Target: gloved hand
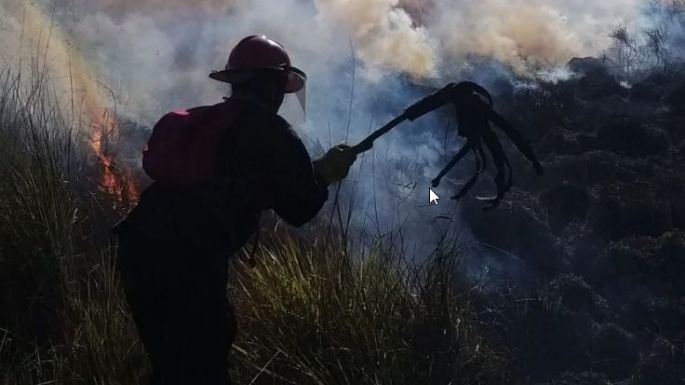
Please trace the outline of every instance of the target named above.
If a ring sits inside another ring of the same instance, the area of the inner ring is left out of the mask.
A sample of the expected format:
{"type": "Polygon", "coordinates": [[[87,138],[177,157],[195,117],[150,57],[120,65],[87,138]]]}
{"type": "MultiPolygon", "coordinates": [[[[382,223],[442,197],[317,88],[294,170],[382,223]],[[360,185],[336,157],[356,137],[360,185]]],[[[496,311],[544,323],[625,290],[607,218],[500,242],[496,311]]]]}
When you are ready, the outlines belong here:
{"type": "Polygon", "coordinates": [[[356,159],[356,154],[352,152],[350,146],[341,144],[334,147],[329,150],[319,159],[312,162],[316,173],[322,177],[328,185],[341,180],[346,177],[352,165],[356,159]]]}

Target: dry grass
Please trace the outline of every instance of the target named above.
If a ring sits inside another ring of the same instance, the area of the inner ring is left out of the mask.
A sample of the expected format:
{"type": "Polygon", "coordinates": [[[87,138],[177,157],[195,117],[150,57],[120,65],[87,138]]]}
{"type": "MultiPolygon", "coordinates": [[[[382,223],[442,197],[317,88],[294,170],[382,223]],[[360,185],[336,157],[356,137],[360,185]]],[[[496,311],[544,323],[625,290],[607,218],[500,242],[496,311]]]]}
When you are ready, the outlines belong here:
{"type": "MultiPolygon", "coordinates": [[[[101,165],[91,157],[83,134],[88,126],[65,116],[57,97],[43,76],[26,79],[7,71],[0,86],[0,272],[0,380],[2,384],[143,384],[148,365],[126,306],[113,262],[115,246],[108,229],[124,209],[97,183],[101,165]]],[[[419,266],[407,264],[402,255],[389,253],[377,245],[366,255],[348,256],[340,242],[324,241],[323,235],[311,237],[305,246],[291,238],[274,236],[263,243],[254,270],[235,260],[230,290],[239,314],[239,336],[232,354],[234,376],[242,383],[353,384],[405,384],[430,383],[477,384],[496,375],[501,360],[482,339],[454,271],[458,253],[452,251],[440,254],[419,266]]]]}

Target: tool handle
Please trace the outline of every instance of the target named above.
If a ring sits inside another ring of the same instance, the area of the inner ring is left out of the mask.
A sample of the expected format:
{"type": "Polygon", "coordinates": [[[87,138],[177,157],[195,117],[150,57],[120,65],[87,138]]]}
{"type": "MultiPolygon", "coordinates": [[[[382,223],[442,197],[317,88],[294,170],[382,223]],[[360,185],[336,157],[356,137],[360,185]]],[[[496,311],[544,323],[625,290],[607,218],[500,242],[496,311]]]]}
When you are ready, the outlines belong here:
{"type": "Polygon", "coordinates": [[[388,132],[393,128],[398,125],[402,122],[407,119],[406,115],[402,114],[391,121],[379,129],[370,134],[369,136],[354,146],[351,147],[351,151],[355,154],[359,154],[369,150],[373,147],[373,142],[378,138],[388,132]]]}

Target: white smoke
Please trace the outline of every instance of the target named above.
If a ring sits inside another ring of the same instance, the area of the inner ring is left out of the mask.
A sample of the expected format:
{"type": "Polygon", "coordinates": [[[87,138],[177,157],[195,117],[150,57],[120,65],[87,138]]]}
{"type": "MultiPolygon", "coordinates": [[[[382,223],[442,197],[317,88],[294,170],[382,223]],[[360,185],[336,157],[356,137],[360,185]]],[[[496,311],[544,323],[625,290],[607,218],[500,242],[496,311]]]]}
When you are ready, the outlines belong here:
{"type": "MultiPolygon", "coordinates": [[[[211,0],[41,0],[45,7],[54,6],[61,24],[70,34],[73,43],[115,92],[118,109],[143,124],[152,125],[161,114],[170,109],[218,102],[228,88],[207,78],[209,71],[223,67],[230,48],[247,34],[266,34],[286,45],[296,66],[308,73],[308,121],[299,131],[313,151],[344,140],[354,143],[425,94],[408,82],[438,85],[459,79],[462,70],[469,67],[475,57],[497,62],[488,69],[508,67],[521,76],[542,68],[563,65],[572,57],[598,54],[611,45],[608,34],[614,24],[638,25],[643,0],[609,0],[598,2],[575,0],[238,0],[227,1],[211,0]]],[[[402,223],[417,234],[434,234],[435,216],[451,214],[455,207],[445,199],[439,207],[427,208],[428,184],[443,165],[445,122],[430,115],[414,123],[404,125],[378,141],[374,150],[349,178],[345,189],[357,191],[355,222],[360,225],[377,224],[381,234],[402,223]]],[[[474,71],[478,80],[490,78],[489,70],[474,71]]],[[[453,191],[441,190],[439,194],[449,197],[453,191]]],[[[452,154],[456,148],[448,148],[445,153],[452,154]]],[[[451,145],[457,144],[451,131],[451,145]]]]}
{"type": "Polygon", "coordinates": [[[609,31],[613,25],[635,23],[640,12],[641,0],[610,0],[591,4],[579,1],[545,0],[420,1],[380,0],[287,0],[225,1],[97,0],[86,5],[70,26],[83,52],[101,67],[102,72],[119,90],[125,104],[139,111],[130,111],[139,117],[147,111],[154,115],[169,106],[159,95],[173,93],[175,100],[184,104],[216,97],[216,92],[206,93],[206,74],[210,69],[221,67],[232,45],[247,34],[262,33],[275,37],[291,51],[295,64],[300,64],[311,76],[312,83],[322,78],[335,80],[337,89],[345,85],[334,73],[356,56],[360,81],[382,82],[384,77],[405,74],[418,81],[438,84],[468,67],[473,57],[493,59],[510,66],[516,73],[525,75],[544,67],[563,65],[574,56],[596,55],[610,46],[609,31]],[[180,96],[176,89],[185,90],[180,96]]]}
{"type": "Polygon", "coordinates": [[[379,70],[390,69],[421,77],[433,75],[435,71],[437,54],[434,49],[434,45],[429,36],[426,27],[416,26],[411,16],[403,9],[399,7],[399,0],[354,1],[340,0],[316,0],[320,18],[323,23],[343,24],[349,31],[350,36],[359,46],[359,56],[368,69],[377,75],[379,70]]]}

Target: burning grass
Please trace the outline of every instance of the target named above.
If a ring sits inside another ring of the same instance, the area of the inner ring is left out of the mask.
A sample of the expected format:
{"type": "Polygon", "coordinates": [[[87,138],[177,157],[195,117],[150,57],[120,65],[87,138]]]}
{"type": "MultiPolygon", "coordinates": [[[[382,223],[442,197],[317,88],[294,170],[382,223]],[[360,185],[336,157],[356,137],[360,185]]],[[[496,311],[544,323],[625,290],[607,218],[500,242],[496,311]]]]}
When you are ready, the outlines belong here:
{"type": "MultiPolygon", "coordinates": [[[[94,152],[90,124],[81,124],[73,112],[65,114],[57,96],[42,77],[27,79],[6,72],[0,90],[0,359],[0,378],[3,384],[143,384],[148,367],[115,272],[114,243],[108,229],[126,210],[127,184],[113,187],[122,176],[114,165],[114,157],[104,155],[101,141],[94,152]]],[[[274,236],[262,244],[254,270],[235,259],[230,290],[239,316],[239,336],[232,354],[234,376],[241,383],[355,384],[478,383],[498,377],[503,359],[483,340],[463,285],[452,272],[459,258],[453,250],[437,254],[420,266],[410,264],[400,255],[378,245],[365,255],[349,256],[339,242],[323,239],[323,235],[307,240],[307,248],[288,236],[274,236]]]]}

